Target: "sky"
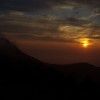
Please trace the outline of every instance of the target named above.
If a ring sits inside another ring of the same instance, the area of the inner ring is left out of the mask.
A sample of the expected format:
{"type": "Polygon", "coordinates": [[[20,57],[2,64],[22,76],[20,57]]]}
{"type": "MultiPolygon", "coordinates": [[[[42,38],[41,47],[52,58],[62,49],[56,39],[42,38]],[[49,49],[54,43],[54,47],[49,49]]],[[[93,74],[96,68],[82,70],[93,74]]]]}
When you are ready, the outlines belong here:
{"type": "Polygon", "coordinates": [[[81,62],[87,62],[95,65],[100,66],[100,60],[99,62],[100,56],[100,52],[99,54],[100,48],[100,0],[0,0],[0,34],[4,34],[8,39],[12,41],[24,52],[36,58],[45,62],[51,63],[64,64],[74,63],[81,62]]]}

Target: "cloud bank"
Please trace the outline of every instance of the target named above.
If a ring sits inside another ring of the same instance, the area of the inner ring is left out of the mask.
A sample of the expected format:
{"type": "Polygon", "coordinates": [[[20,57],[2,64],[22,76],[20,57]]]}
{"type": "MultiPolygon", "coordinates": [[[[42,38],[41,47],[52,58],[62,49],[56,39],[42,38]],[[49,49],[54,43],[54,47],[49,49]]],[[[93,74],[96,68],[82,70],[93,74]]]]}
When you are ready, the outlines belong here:
{"type": "Polygon", "coordinates": [[[0,7],[0,32],[5,34],[15,39],[30,39],[34,41],[38,41],[36,40],[43,41],[53,41],[70,42],[74,42],[80,39],[81,38],[89,38],[93,40],[94,41],[98,41],[99,43],[100,37],[100,1],[98,0],[1,0],[0,7]]]}

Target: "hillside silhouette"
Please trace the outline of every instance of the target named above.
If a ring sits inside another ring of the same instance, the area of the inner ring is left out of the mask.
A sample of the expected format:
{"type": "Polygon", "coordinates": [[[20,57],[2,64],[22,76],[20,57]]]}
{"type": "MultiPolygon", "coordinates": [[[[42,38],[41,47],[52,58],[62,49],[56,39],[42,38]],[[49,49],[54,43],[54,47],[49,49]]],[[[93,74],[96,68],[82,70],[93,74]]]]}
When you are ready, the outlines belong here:
{"type": "Polygon", "coordinates": [[[5,38],[0,38],[0,89],[1,95],[0,97],[5,100],[7,99],[14,100],[38,100],[42,99],[47,100],[54,100],[58,99],[62,100],[66,100],[70,97],[71,98],[79,98],[92,97],[99,96],[100,82],[100,68],[87,63],[81,63],[64,65],[50,64],[42,62],[26,54],[21,51],[11,42],[5,38]]]}

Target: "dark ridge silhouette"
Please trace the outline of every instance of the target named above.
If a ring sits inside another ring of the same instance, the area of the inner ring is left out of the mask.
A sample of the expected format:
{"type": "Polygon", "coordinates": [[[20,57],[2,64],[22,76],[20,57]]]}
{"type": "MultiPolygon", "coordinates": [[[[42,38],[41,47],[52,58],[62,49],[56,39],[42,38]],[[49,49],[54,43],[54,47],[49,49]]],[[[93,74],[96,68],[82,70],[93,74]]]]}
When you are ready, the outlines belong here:
{"type": "MultiPolygon", "coordinates": [[[[12,58],[23,59],[27,58],[25,59],[30,59],[31,60],[32,59],[33,61],[33,58],[27,55],[22,52],[12,43],[7,39],[5,38],[0,38],[0,55],[11,57],[12,58]]],[[[39,60],[36,60],[34,57],[34,61],[39,62],[39,60]]]]}
{"type": "Polygon", "coordinates": [[[83,98],[97,96],[99,97],[100,81],[100,68],[87,63],[82,63],[63,65],[58,65],[45,63],[38,60],[25,54],[18,49],[15,45],[8,40],[4,38],[0,38],[0,90],[1,94],[0,95],[1,99],[6,100],[8,99],[13,100],[41,100],[39,99],[48,100],[59,100],[57,99],[66,100],[70,97],[70,99],[73,98],[83,98]]]}

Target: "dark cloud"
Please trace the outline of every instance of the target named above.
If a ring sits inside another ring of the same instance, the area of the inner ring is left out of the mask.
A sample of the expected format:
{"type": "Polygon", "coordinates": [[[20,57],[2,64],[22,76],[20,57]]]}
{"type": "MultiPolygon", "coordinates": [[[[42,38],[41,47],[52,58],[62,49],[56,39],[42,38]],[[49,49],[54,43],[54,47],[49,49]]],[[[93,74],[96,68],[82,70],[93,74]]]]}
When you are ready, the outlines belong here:
{"type": "MultiPolygon", "coordinates": [[[[11,10],[15,11],[13,10],[17,11],[21,11],[24,12],[25,10],[25,12],[29,11],[33,11],[43,9],[49,8],[51,5],[48,3],[53,2],[55,2],[57,0],[1,0],[0,3],[1,1],[0,6],[0,8],[3,10],[9,10],[7,11],[11,10]]],[[[59,3],[63,1],[58,0],[57,2],[59,2],[59,3]]]]}
{"type": "Polygon", "coordinates": [[[4,10],[7,11],[5,10],[10,11],[18,11],[27,12],[28,11],[29,12],[37,10],[45,9],[55,6],[60,5],[58,6],[63,5],[69,5],[78,6],[82,5],[86,6],[99,8],[100,6],[100,0],[1,0],[0,3],[0,9],[4,11],[4,10]]]}
{"type": "Polygon", "coordinates": [[[89,22],[90,24],[90,21],[83,19],[72,17],[68,17],[62,22],[66,22],[66,24],[77,26],[84,26],[88,24],[89,22]]]}
{"type": "Polygon", "coordinates": [[[18,11],[22,11],[23,13],[23,11],[27,12],[28,11],[32,11],[38,9],[47,7],[46,1],[48,0],[42,0],[44,1],[40,0],[1,0],[0,3],[1,1],[0,6],[0,8],[4,10],[8,10],[9,12],[9,10],[18,11]]]}

